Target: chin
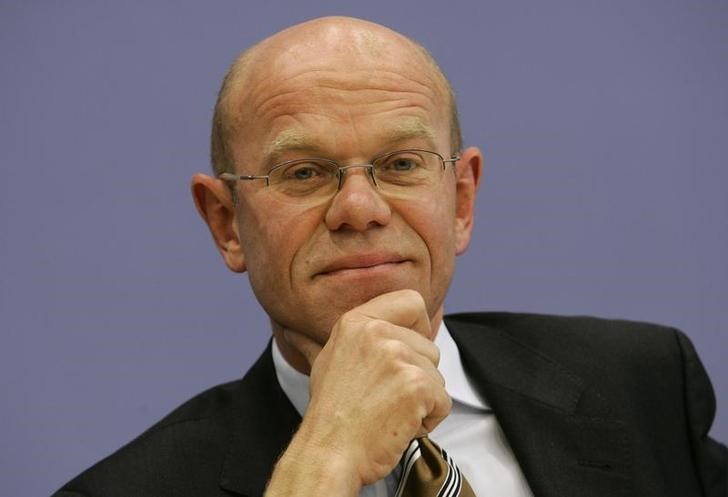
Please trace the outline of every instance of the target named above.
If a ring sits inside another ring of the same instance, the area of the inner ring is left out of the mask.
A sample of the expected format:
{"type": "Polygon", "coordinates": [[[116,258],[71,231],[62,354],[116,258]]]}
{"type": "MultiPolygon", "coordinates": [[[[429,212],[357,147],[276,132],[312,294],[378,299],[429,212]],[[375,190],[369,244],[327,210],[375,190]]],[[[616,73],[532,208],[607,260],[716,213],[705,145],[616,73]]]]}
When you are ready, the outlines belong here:
{"type": "Polygon", "coordinates": [[[416,285],[408,284],[405,282],[383,281],[376,282],[367,284],[352,284],[348,286],[339,288],[332,292],[328,292],[327,299],[321,299],[328,303],[327,307],[337,315],[336,321],[342,314],[379,296],[393,291],[407,289],[413,289],[419,292],[427,302],[428,294],[416,285]]]}

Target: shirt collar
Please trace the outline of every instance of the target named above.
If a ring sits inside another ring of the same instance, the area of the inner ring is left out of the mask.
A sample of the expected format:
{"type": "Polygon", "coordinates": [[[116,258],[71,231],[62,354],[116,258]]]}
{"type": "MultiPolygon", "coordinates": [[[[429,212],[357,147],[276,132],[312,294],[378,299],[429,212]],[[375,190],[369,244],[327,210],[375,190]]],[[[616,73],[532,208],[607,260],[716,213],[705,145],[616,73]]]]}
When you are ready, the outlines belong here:
{"type": "MultiPolygon", "coordinates": [[[[440,362],[438,368],[445,379],[446,389],[448,393],[453,400],[478,409],[489,409],[487,402],[474,388],[463,368],[458,348],[443,321],[441,323],[434,341],[440,350],[440,362]]],[[[272,345],[272,356],[277,378],[281,387],[299,414],[303,416],[309,401],[309,377],[294,369],[284,358],[274,339],[272,345]]]]}
{"type": "Polygon", "coordinates": [[[303,416],[309,401],[309,377],[301,373],[290,365],[283,356],[274,338],[272,341],[272,356],[275,370],[278,381],[282,389],[300,415],[303,416]]]}
{"type": "Polygon", "coordinates": [[[445,380],[446,390],[452,399],[466,405],[480,409],[489,409],[487,402],[475,389],[473,384],[467,376],[462,366],[462,362],[458,348],[456,344],[443,321],[442,321],[434,341],[435,345],[440,349],[440,361],[438,368],[445,380]]]}

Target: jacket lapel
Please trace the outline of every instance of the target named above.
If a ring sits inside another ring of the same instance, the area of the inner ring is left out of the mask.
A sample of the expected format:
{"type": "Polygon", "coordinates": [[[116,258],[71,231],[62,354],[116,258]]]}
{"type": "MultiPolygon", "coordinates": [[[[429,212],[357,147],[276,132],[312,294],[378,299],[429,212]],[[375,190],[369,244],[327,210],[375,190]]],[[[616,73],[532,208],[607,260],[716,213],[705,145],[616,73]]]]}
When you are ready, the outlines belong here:
{"type": "Polygon", "coordinates": [[[608,405],[593,412],[582,412],[581,405],[585,403],[591,406],[604,402],[580,376],[511,335],[507,330],[484,324],[487,315],[448,316],[446,323],[461,353],[464,369],[492,408],[535,496],[542,497],[566,497],[571,496],[610,497],[631,495],[631,485],[628,446],[621,423],[605,414],[611,411],[608,405]]]}
{"type": "Polygon", "coordinates": [[[226,490],[250,497],[262,495],[276,461],[287,446],[301,421],[300,417],[280,387],[276,377],[269,343],[266,349],[241,382],[236,397],[236,412],[232,421],[230,442],[219,485],[226,490]]]}

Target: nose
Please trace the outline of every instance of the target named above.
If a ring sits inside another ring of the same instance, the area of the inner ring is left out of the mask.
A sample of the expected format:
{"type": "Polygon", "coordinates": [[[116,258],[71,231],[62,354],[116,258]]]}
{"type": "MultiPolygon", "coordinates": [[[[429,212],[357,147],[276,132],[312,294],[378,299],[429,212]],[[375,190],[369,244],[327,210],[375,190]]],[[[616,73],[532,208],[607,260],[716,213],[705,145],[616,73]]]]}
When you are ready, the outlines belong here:
{"type": "Polygon", "coordinates": [[[351,166],[340,169],[339,190],[335,195],[326,213],[325,222],[330,231],[343,230],[365,231],[371,228],[388,224],[391,218],[391,209],[389,204],[379,193],[377,189],[371,166],[351,166]]]}

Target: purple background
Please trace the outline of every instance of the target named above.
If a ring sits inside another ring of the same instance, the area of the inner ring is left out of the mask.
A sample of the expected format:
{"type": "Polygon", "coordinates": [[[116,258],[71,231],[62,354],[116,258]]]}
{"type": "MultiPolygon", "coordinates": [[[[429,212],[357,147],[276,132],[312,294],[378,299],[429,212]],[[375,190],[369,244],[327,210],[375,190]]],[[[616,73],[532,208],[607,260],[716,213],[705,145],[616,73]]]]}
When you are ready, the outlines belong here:
{"type": "Polygon", "coordinates": [[[597,315],[655,321],[679,326],[692,337],[713,380],[720,404],[713,435],[728,441],[728,348],[723,316],[728,303],[728,9],[726,1],[458,1],[235,2],[1,2],[0,6],[0,155],[0,293],[0,496],[45,495],[88,465],[120,446],[189,396],[209,386],[242,375],[268,338],[268,325],[244,279],[225,270],[193,208],[187,185],[192,172],[207,169],[209,123],[215,95],[226,67],[240,50],[286,25],[331,12],[360,16],[387,24],[423,42],[438,58],[457,91],[467,143],[481,145],[487,158],[471,252],[460,259],[448,306],[449,311],[489,309],[597,315]]]}

